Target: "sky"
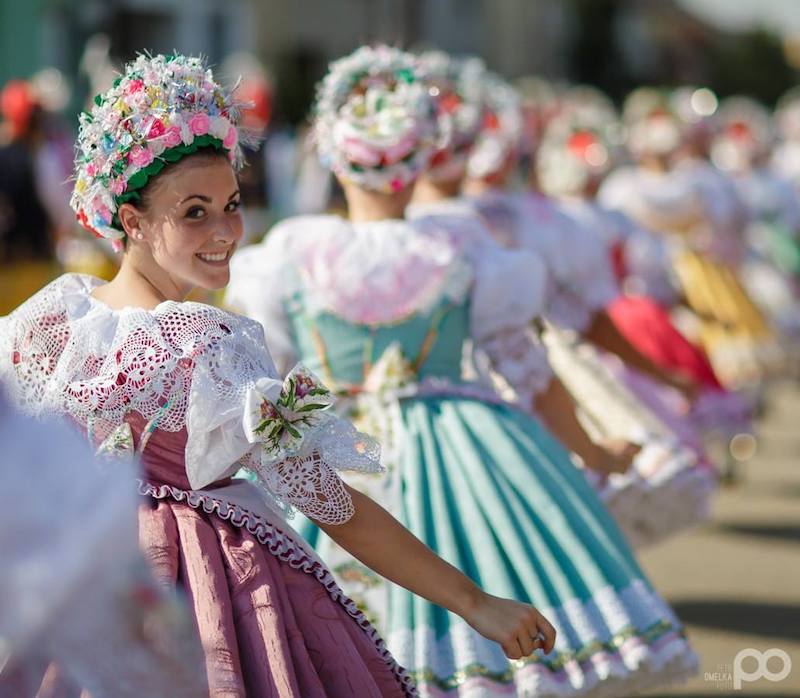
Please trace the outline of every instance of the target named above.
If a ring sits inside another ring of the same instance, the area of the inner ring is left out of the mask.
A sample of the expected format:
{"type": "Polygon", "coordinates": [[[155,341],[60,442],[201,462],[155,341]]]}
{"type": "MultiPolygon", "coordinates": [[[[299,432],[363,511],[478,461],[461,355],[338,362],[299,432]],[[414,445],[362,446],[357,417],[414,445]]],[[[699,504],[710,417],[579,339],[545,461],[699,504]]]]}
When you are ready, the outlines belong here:
{"type": "Polygon", "coordinates": [[[764,26],[784,36],[800,35],[800,0],[678,0],[679,3],[700,17],[724,28],[736,30],[764,26]]]}

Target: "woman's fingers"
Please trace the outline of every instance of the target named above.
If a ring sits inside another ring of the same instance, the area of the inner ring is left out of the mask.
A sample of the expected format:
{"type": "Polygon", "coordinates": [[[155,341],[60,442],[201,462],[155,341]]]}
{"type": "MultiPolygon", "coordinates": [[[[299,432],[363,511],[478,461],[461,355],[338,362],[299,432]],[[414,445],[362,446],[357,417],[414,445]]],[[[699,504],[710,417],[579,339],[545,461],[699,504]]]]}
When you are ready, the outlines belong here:
{"type": "Polygon", "coordinates": [[[540,615],[538,625],[539,631],[544,635],[545,639],[542,648],[545,654],[550,653],[554,647],[557,633],[555,629],[545,617],[540,615]]]}
{"type": "Polygon", "coordinates": [[[518,640],[514,639],[515,640],[510,640],[502,644],[503,649],[506,655],[510,659],[519,659],[526,655],[522,653],[518,640]]]}
{"type": "Polygon", "coordinates": [[[528,656],[536,649],[535,644],[535,639],[536,631],[532,632],[527,628],[523,628],[518,637],[518,643],[523,657],[528,656]]]}

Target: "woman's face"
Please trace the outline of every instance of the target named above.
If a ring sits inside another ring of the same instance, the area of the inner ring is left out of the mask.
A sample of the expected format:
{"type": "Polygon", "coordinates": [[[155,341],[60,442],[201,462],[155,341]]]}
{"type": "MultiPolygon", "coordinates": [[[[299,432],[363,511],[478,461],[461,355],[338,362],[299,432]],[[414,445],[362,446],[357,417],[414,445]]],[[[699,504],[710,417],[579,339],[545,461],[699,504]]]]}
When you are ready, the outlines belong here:
{"type": "Polygon", "coordinates": [[[139,220],[141,240],[134,234],[134,244],[147,244],[153,260],[178,288],[199,287],[210,291],[224,287],[229,281],[229,261],[243,235],[243,223],[240,208],[241,199],[237,178],[229,162],[224,157],[198,157],[187,159],[160,176],[148,193],[146,209],[142,212],[139,220]]]}

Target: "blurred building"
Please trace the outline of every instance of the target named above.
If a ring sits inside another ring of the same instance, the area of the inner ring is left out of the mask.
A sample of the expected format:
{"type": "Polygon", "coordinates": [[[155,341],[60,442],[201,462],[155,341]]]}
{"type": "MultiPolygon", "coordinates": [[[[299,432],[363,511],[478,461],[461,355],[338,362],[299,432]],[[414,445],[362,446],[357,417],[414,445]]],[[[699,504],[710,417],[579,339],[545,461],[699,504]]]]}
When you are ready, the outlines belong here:
{"type": "MultiPolygon", "coordinates": [[[[457,53],[478,53],[492,68],[512,78],[534,72],[549,78],[591,82],[619,97],[639,83],[707,83],[724,94],[741,90],[770,101],[796,81],[800,41],[780,31],[780,16],[761,27],[759,13],[741,14],[736,8],[759,0],[713,0],[714,12],[703,11],[705,0],[80,0],[0,0],[0,84],[12,77],[25,77],[50,64],[75,77],[89,37],[101,34],[109,37],[109,65],[118,65],[142,49],[204,53],[216,65],[232,52],[251,51],[265,63],[275,81],[275,122],[298,124],[306,114],[315,85],[329,61],[366,42],[382,41],[406,47],[435,46],[457,53]],[[718,20],[735,16],[735,23],[718,20]]],[[[91,89],[86,74],[77,81],[77,96],[70,108],[76,108],[91,89]]]]}
{"type": "Polygon", "coordinates": [[[117,66],[143,49],[166,53],[176,49],[186,53],[202,53],[216,64],[228,54],[254,45],[256,26],[253,21],[257,0],[82,0],[76,3],[69,0],[0,0],[0,84],[13,77],[28,77],[43,66],[54,66],[69,75],[76,75],[87,40],[101,33],[109,38],[110,61],[117,66]]]}

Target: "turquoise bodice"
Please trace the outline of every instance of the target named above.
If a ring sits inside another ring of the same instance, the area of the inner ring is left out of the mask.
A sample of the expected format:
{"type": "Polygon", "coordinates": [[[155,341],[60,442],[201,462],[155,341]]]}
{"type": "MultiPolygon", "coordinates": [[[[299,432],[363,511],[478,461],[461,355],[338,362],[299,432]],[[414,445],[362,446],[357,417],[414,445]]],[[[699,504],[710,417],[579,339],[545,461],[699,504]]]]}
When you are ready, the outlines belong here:
{"type": "Polygon", "coordinates": [[[381,325],[354,324],[328,311],[310,311],[303,295],[300,291],[286,302],[286,312],[297,353],[297,358],[328,382],[340,389],[360,387],[369,370],[392,344],[398,344],[419,381],[432,376],[460,382],[463,345],[468,336],[469,320],[469,299],[457,304],[443,300],[429,311],[415,313],[391,324],[381,325]]]}

